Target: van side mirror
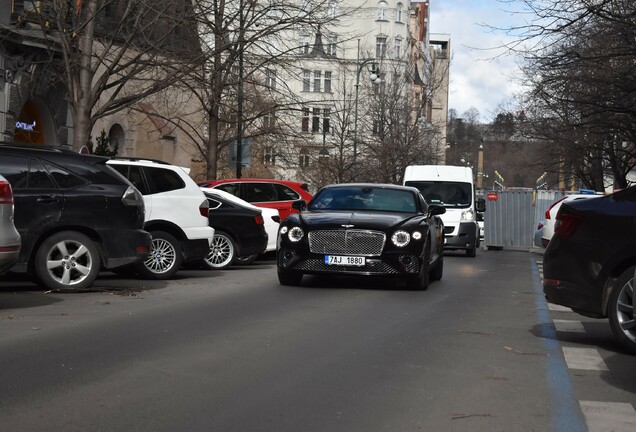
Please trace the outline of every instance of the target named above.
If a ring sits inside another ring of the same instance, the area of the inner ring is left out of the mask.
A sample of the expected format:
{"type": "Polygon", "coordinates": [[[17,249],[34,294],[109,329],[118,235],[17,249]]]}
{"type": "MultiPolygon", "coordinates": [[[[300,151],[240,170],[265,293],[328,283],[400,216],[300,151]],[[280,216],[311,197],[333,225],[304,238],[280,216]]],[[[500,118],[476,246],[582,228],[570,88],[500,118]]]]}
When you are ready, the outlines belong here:
{"type": "Polygon", "coordinates": [[[300,211],[304,210],[306,208],[306,204],[305,200],[300,199],[293,202],[291,206],[292,208],[297,210],[300,211]]]}
{"type": "Polygon", "coordinates": [[[486,204],[484,198],[477,198],[475,202],[475,208],[477,212],[485,212],[486,210],[486,204]]]}

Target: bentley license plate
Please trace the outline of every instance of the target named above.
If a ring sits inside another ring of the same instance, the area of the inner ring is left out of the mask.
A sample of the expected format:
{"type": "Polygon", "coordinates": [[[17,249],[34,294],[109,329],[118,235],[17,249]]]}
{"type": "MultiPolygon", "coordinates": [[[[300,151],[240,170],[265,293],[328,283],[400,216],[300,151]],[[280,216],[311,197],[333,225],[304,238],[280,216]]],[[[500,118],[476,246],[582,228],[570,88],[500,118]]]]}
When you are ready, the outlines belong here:
{"type": "Polygon", "coordinates": [[[353,256],[336,256],[330,255],[325,257],[325,264],[330,265],[358,266],[365,266],[365,257],[353,256]]]}

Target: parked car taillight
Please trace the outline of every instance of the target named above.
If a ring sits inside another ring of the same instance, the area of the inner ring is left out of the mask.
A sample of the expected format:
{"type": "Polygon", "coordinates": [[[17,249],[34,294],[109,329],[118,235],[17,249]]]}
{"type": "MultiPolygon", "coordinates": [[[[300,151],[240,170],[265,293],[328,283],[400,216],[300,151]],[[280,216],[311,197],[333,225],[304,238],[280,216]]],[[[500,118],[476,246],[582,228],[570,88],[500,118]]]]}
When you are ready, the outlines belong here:
{"type": "Polygon", "coordinates": [[[569,213],[559,212],[556,218],[555,229],[554,235],[564,238],[570,238],[575,232],[579,226],[582,220],[580,216],[573,214],[569,213]]]}
{"type": "Polygon", "coordinates": [[[0,204],[13,204],[14,200],[13,199],[13,194],[11,186],[8,182],[3,181],[1,182],[0,183],[0,204]]]}
{"type": "Polygon", "coordinates": [[[209,214],[209,203],[207,199],[206,199],[199,205],[200,214],[205,217],[208,218],[209,214]]]}
{"type": "Polygon", "coordinates": [[[261,214],[258,215],[254,216],[254,218],[256,225],[262,225],[264,224],[264,220],[261,214]]]}
{"type": "Polygon", "coordinates": [[[122,201],[124,205],[131,206],[143,206],[144,200],[143,202],[143,197],[136,187],[132,187],[134,186],[129,186],[122,197],[122,201]]]}

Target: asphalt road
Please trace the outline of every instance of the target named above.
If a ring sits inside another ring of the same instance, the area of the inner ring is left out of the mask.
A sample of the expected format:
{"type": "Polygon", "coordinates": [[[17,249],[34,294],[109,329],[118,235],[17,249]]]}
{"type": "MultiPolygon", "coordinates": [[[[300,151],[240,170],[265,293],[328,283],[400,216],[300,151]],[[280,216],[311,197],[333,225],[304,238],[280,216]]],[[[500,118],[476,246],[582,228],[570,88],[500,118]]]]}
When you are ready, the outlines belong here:
{"type": "Polygon", "coordinates": [[[532,431],[557,431],[636,430],[630,410],[636,406],[635,359],[621,352],[605,321],[583,320],[584,333],[563,331],[568,312],[549,310],[540,291],[540,256],[525,252],[480,250],[476,259],[457,254],[447,254],[444,278],[423,292],[408,291],[396,281],[305,277],[302,287],[285,287],[278,285],[273,260],[217,272],[194,270],[181,271],[177,280],[159,282],[124,279],[105,272],[90,293],[46,293],[27,282],[10,278],[0,282],[0,431],[210,431],[219,432],[532,431]],[[564,347],[594,349],[605,361],[605,370],[572,369],[564,347]],[[590,412],[587,402],[621,404],[623,413],[616,416],[604,411],[594,418],[595,405],[590,412]]]}

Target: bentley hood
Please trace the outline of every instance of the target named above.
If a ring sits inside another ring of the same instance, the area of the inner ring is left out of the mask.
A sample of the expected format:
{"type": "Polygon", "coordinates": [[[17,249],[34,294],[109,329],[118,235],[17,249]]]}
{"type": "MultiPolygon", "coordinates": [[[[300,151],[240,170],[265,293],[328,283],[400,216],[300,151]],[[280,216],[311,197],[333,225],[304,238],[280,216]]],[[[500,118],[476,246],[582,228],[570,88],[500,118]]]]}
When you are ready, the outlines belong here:
{"type": "Polygon", "coordinates": [[[396,229],[402,226],[409,220],[422,218],[411,214],[406,214],[383,212],[367,212],[355,211],[303,212],[298,216],[302,225],[311,230],[352,228],[350,229],[365,229],[383,231],[390,229],[396,229]]]}

